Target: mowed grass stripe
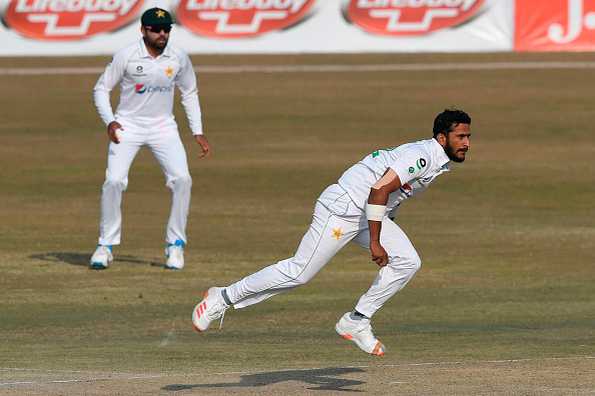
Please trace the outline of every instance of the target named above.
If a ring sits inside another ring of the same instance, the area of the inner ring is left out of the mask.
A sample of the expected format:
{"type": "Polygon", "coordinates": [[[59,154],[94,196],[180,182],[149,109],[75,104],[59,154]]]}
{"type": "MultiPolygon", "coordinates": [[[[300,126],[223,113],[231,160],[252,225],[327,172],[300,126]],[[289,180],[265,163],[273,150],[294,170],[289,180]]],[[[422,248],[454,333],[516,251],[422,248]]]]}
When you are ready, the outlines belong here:
{"type": "MultiPolygon", "coordinates": [[[[399,64],[364,64],[358,65],[346,64],[296,65],[239,65],[235,66],[217,65],[204,65],[195,67],[195,71],[202,73],[224,74],[247,73],[308,73],[331,72],[354,72],[429,71],[462,71],[485,70],[520,70],[543,69],[595,69],[595,62],[584,62],[574,61],[564,62],[556,61],[554,62],[474,62],[452,63],[421,63],[399,64]]],[[[0,68],[0,76],[35,75],[93,75],[103,72],[103,67],[57,67],[35,68],[16,68],[0,68]]]]}

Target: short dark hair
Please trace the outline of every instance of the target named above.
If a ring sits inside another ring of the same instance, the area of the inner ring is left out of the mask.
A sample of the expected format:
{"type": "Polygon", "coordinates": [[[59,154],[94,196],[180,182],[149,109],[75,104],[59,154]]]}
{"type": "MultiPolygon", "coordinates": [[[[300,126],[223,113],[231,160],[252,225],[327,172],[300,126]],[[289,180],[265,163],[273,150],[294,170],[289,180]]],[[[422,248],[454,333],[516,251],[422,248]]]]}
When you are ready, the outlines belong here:
{"type": "Polygon", "coordinates": [[[446,109],[441,113],[437,115],[434,121],[433,130],[433,136],[436,137],[440,133],[447,135],[459,124],[471,124],[471,119],[469,115],[465,112],[458,109],[453,108],[449,109],[446,109]]]}

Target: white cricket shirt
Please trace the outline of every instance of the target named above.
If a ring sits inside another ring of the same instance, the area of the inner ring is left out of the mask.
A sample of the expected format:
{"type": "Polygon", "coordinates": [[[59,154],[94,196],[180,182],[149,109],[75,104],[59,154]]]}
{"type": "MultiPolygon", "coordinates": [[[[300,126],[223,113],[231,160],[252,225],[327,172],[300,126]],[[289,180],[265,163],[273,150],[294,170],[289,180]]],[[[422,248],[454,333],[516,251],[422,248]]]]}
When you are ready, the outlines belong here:
{"type": "Polygon", "coordinates": [[[439,175],[449,170],[448,165],[449,159],[443,148],[434,138],[405,144],[394,148],[376,150],[345,171],[337,182],[348,194],[357,207],[363,210],[368,199],[371,187],[382,177],[389,168],[393,169],[399,177],[402,185],[400,189],[390,194],[387,205],[387,212],[393,209],[406,199],[426,189],[431,182],[439,175]]]}
{"type": "Polygon", "coordinates": [[[162,54],[155,59],[149,54],[142,37],[139,41],[117,52],[98,80],[94,88],[94,101],[100,116],[106,125],[113,121],[125,121],[141,127],[153,127],[158,126],[167,127],[175,124],[173,112],[174,86],[178,87],[181,93],[181,101],[186,113],[191,131],[195,135],[203,134],[200,106],[196,78],[190,59],[186,53],[168,43],[162,54]],[[110,103],[110,93],[114,86],[120,82],[120,101],[114,116],[110,103]]]}

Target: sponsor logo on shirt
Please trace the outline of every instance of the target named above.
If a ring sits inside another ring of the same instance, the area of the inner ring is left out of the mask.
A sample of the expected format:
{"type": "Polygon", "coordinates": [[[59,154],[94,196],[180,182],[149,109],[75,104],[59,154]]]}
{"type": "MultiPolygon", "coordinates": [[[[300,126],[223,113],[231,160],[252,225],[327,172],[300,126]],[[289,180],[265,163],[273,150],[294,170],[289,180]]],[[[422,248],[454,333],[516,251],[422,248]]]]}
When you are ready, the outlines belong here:
{"type": "Polygon", "coordinates": [[[14,0],[9,2],[4,18],[7,25],[22,35],[33,39],[61,41],[80,40],[101,33],[115,30],[135,20],[144,3],[142,0],[14,0]]]}
{"type": "Polygon", "coordinates": [[[174,89],[172,85],[166,86],[156,86],[146,85],[142,83],[138,83],[136,84],[135,85],[135,92],[138,94],[144,94],[145,92],[152,93],[161,93],[170,92],[174,89]]]}
{"type": "Polygon", "coordinates": [[[486,0],[349,0],[345,8],[344,17],[365,31],[374,34],[396,36],[420,36],[438,30],[456,26],[462,24],[478,14],[486,0]]]}
{"type": "Polygon", "coordinates": [[[294,25],[306,18],[316,0],[181,0],[176,13],[178,20],[187,28],[197,34],[217,38],[240,38],[257,36],[268,32],[285,29],[294,25]]]}
{"type": "Polygon", "coordinates": [[[132,76],[137,77],[142,77],[147,76],[146,72],[145,74],[143,66],[139,65],[135,67],[135,73],[132,73],[132,76]]]}

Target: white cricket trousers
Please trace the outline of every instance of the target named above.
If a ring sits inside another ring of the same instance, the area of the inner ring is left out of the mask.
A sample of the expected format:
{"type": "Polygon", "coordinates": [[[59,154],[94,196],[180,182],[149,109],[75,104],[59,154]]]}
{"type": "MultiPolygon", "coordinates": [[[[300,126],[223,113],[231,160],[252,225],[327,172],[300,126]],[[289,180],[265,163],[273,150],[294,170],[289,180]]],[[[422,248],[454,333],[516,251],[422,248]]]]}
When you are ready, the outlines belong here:
{"type": "MultiPolygon", "coordinates": [[[[275,295],[306,283],[311,279],[348,243],[352,240],[364,248],[369,248],[369,232],[367,220],[364,213],[356,207],[347,194],[339,185],[335,184],[328,187],[321,195],[316,204],[311,225],[302,239],[294,256],[278,262],[240,280],[226,288],[226,293],[235,308],[242,308],[262,301],[275,295]]],[[[359,300],[354,309],[371,318],[390,298],[410,281],[421,266],[421,260],[409,239],[397,224],[385,217],[382,222],[382,228],[380,238],[381,244],[387,252],[389,260],[387,265],[381,268],[368,291],[359,300]]],[[[361,265],[376,265],[370,261],[361,265]]]]}
{"type": "Polygon", "coordinates": [[[122,193],[127,189],[129,169],[135,157],[142,146],[148,146],[157,160],[165,176],[167,187],[172,191],[172,198],[170,215],[166,231],[166,243],[173,243],[177,240],[187,241],[186,236],[186,225],[190,202],[192,181],[189,173],[186,154],[176,126],[144,128],[120,121],[125,131],[119,133],[120,137],[120,143],[116,144],[110,141],[108,148],[108,157],[105,181],[102,188],[99,245],[119,245],[121,240],[121,209],[122,193]]]}

